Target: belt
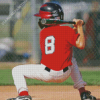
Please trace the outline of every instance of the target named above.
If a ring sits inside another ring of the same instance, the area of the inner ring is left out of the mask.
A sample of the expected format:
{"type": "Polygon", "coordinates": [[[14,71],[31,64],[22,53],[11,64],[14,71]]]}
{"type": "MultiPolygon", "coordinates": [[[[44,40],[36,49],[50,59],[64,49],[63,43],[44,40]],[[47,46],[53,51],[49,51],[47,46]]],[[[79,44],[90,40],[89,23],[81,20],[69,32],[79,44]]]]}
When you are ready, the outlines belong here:
{"type": "MultiPolygon", "coordinates": [[[[45,67],[45,70],[49,72],[51,71],[51,69],[47,67],[45,67]]],[[[68,69],[68,67],[65,67],[63,70],[63,72],[66,72],[68,69]]]]}

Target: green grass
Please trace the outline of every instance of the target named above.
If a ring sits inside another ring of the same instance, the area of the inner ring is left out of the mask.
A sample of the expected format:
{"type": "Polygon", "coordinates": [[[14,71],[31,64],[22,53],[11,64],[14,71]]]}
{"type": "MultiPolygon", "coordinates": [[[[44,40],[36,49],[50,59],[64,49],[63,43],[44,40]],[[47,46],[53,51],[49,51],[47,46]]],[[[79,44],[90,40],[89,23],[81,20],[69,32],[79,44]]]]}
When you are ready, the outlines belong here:
{"type": "Polygon", "coordinates": [[[100,85],[100,71],[82,71],[82,76],[84,80],[85,81],[86,81],[88,85],[100,85]]]}
{"type": "MultiPolygon", "coordinates": [[[[82,72],[83,80],[87,82],[87,85],[100,85],[100,80],[99,75],[100,77],[100,71],[82,71],[81,74],[82,72]]],[[[1,70],[0,71],[0,85],[14,85],[13,78],[12,79],[11,69],[3,69],[1,70]]],[[[73,85],[73,80],[72,82],[71,77],[69,77],[65,82],[61,83],[46,83],[38,80],[30,79],[26,79],[27,83],[27,85],[73,85]]]]}
{"type": "Polygon", "coordinates": [[[11,69],[7,69],[9,70],[0,70],[0,85],[13,85],[13,80],[11,72],[11,69]]]}

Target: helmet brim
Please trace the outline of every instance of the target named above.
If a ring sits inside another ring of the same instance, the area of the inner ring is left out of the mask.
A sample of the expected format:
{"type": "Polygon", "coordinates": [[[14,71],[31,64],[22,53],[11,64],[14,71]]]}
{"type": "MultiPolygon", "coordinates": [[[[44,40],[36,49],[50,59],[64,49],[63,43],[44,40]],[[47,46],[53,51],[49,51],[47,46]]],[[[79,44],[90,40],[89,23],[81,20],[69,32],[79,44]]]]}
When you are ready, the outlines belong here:
{"type": "Polygon", "coordinates": [[[34,14],[34,16],[44,18],[49,18],[53,15],[49,14],[41,14],[38,13],[34,14]]]}
{"type": "Polygon", "coordinates": [[[37,13],[35,14],[34,15],[34,16],[39,17],[40,17],[42,16],[38,13],[37,13]]]}

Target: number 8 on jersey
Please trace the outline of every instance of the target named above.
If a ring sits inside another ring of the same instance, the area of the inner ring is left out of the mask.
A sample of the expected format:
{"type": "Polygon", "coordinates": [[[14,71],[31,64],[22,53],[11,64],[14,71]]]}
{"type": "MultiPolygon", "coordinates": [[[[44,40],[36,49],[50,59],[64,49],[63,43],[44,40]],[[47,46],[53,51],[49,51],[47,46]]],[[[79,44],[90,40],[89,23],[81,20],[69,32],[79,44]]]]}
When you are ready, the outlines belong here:
{"type": "Polygon", "coordinates": [[[47,38],[46,36],[45,43],[45,54],[50,54],[54,53],[55,49],[55,37],[53,36],[48,36],[47,38]]]}

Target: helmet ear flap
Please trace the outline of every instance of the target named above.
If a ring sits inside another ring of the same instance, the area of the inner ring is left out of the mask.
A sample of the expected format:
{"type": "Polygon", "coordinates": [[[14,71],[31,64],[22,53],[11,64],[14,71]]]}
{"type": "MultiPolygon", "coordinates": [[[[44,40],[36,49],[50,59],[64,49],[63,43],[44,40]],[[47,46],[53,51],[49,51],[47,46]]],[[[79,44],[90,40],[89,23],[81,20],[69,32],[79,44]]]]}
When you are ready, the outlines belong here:
{"type": "Polygon", "coordinates": [[[64,20],[64,16],[62,14],[60,17],[61,20],[64,20]]]}
{"type": "Polygon", "coordinates": [[[42,29],[46,26],[41,23],[41,20],[40,18],[38,24],[41,29],[42,29]]]}
{"type": "Polygon", "coordinates": [[[41,29],[49,27],[50,26],[44,25],[41,23],[41,20],[40,18],[38,24],[41,29]]]}

